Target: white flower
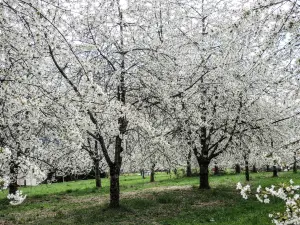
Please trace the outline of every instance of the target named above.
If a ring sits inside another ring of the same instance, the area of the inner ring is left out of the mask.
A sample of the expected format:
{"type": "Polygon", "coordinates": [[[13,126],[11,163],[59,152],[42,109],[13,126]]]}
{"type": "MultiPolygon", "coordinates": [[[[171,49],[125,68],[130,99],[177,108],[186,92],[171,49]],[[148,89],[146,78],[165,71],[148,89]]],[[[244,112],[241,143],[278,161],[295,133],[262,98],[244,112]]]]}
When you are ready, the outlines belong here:
{"type": "Polygon", "coordinates": [[[236,186],[237,191],[238,190],[241,190],[242,188],[242,186],[240,182],[238,182],[236,186]]]}
{"type": "Polygon", "coordinates": [[[259,202],[263,203],[263,201],[257,193],[256,195],[255,195],[259,202]]]}
{"type": "Polygon", "coordinates": [[[250,193],[251,192],[250,185],[246,185],[245,187],[242,187],[241,183],[239,182],[238,181],[236,189],[241,190],[240,193],[244,199],[248,199],[248,197],[247,193],[250,193]]]}
{"type": "Polygon", "coordinates": [[[257,189],[257,193],[260,193],[261,187],[261,185],[259,185],[257,189]]]}

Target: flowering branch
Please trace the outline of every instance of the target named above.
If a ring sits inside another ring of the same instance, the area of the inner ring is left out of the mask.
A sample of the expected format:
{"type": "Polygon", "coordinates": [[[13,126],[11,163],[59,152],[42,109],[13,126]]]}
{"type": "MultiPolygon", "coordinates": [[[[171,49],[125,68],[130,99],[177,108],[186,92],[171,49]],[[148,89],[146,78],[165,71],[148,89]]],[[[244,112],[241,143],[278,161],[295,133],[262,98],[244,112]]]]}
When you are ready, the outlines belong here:
{"type": "MultiPolygon", "coordinates": [[[[270,188],[266,187],[263,191],[261,186],[258,186],[257,190],[255,195],[259,202],[267,204],[270,203],[269,196],[273,196],[282,199],[285,203],[285,212],[280,212],[269,214],[269,216],[274,224],[279,225],[300,224],[300,197],[299,193],[300,187],[299,185],[293,185],[294,181],[290,180],[290,185],[283,184],[276,186],[272,185],[270,188]]],[[[249,194],[251,194],[251,190],[250,185],[242,186],[240,182],[237,185],[236,189],[241,190],[240,193],[244,199],[248,199],[249,194]]]]}

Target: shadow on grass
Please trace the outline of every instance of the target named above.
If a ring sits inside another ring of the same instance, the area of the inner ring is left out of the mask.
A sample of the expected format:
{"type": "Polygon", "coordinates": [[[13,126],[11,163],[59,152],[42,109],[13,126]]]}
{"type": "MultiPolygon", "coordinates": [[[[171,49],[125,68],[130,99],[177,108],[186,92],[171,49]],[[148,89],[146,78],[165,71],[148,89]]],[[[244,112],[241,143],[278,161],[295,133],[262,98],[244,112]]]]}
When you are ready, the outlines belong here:
{"type": "MultiPolygon", "coordinates": [[[[53,193],[33,193],[35,192],[28,193],[29,198],[36,199],[45,199],[52,198],[52,196],[74,196],[72,197],[79,196],[85,196],[97,194],[103,195],[109,193],[109,187],[100,188],[92,187],[90,188],[71,188],[53,193]]],[[[24,193],[26,193],[26,189],[24,189],[24,193]]]]}
{"type": "MultiPolygon", "coordinates": [[[[278,202],[273,205],[264,205],[258,202],[254,199],[246,200],[242,199],[236,190],[227,186],[218,187],[207,190],[200,190],[196,188],[159,191],[151,191],[127,196],[121,199],[121,207],[117,209],[109,208],[107,203],[103,204],[92,199],[86,202],[70,204],[63,202],[60,195],[50,196],[43,200],[49,200],[49,213],[41,216],[36,216],[40,209],[37,202],[27,203],[17,208],[20,215],[31,207],[33,216],[23,216],[23,224],[106,224],[104,225],[119,224],[127,225],[134,224],[175,224],[198,224],[239,225],[244,224],[248,225],[257,224],[263,225],[271,223],[267,215],[273,211],[274,209],[280,211],[282,204],[278,202]],[[52,198],[58,196],[58,199],[52,198]]],[[[4,200],[0,200],[1,209],[5,209],[4,200]]],[[[70,194],[77,196],[82,192],[77,193],[72,191],[70,194]]]]}
{"type": "Polygon", "coordinates": [[[3,211],[8,209],[10,205],[9,204],[9,200],[7,199],[0,199],[0,214],[2,210],[3,211]]]}
{"type": "Polygon", "coordinates": [[[151,192],[147,193],[141,197],[133,196],[130,198],[121,199],[121,207],[117,209],[109,208],[107,204],[105,204],[66,211],[60,211],[56,212],[55,216],[38,221],[37,224],[151,224],[163,222],[164,220],[167,225],[169,220],[173,222],[169,224],[175,224],[179,221],[184,222],[184,220],[180,219],[184,215],[186,220],[190,222],[196,219],[198,221],[210,221],[209,213],[215,213],[225,206],[225,200],[232,199],[234,193],[228,189],[206,190],[205,191],[196,189],[182,190],[170,190],[159,192],[151,192]]]}
{"type": "MultiPolygon", "coordinates": [[[[9,206],[7,198],[0,200],[0,225],[2,220],[15,221],[19,222],[21,217],[24,224],[109,224],[198,224],[239,225],[244,224],[248,225],[257,224],[263,225],[267,224],[271,224],[267,214],[274,212],[283,211],[283,202],[276,200],[271,200],[272,204],[261,204],[254,197],[245,201],[234,187],[235,181],[244,176],[230,177],[229,181],[226,176],[218,183],[212,179],[212,189],[208,190],[198,190],[198,179],[192,178],[173,179],[157,181],[155,184],[143,183],[129,185],[124,189],[121,184],[121,192],[142,189],[146,189],[143,192],[136,192],[123,195],[121,199],[121,207],[117,209],[108,208],[108,204],[104,204],[97,200],[96,196],[108,194],[110,187],[105,187],[101,189],[92,188],[73,188],[65,189],[60,192],[35,194],[32,192],[24,204],[16,207],[9,206]],[[193,188],[174,189],[170,190],[161,188],[159,190],[147,189],[156,186],[168,186],[192,185],[193,188]]],[[[265,179],[266,174],[255,175],[252,183],[253,187],[260,182],[263,182],[263,187],[274,181],[289,180],[290,175],[283,178],[265,179]]],[[[110,198],[106,195],[107,201],[110,198]]]]}
{"type": "Polygon", "coordinates": [[[115,224],[190,224],[247,224],[259,224],[263,225],[270,224],[266,211],[271,210],[269,206],[262,210],[261,204],[255,201],[247,202],[243,200],[231,189],[224,189],[198,190],[198,189],[167,191],[156,193],[149,193],[141,198],[136,196],[121,200],[121,207],[117,209],[109,208],[107,204],[80,208],[68,211],[60,211],[56,212],[55,216],[46,218],[35,222],[38,224],[104,224],[108,225],[115,224]]]}

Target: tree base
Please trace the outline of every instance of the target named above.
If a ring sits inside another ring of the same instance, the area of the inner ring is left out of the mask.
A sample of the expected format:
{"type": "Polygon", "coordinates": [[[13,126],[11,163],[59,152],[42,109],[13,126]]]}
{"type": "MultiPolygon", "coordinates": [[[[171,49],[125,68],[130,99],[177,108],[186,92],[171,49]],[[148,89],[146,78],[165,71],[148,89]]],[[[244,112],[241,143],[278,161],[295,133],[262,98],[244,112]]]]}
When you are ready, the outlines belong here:
{"type": "Polygon", "coordinates": [[[201,186],[200,184],[199,189],[204,190],[208,190],[212,188],[209,186],[201,186]]]}

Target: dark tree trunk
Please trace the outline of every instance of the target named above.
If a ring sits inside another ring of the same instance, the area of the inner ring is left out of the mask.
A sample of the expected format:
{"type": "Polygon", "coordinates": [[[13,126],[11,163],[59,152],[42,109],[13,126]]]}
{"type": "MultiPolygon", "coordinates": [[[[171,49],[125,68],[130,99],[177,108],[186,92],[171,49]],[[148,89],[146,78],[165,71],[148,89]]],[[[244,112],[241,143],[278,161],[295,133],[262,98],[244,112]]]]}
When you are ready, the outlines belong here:
{"type": "Polygon", "coordinates": [[[270,170],[270,166],[268,164],[266,167],[266,171],[269,172],[270,170]]]}
{"type": "Polygon", "coordinates": [[[192,177],[192,171],[190,162],[187,162],[187,169],[186,176],[188,177],[192,177]]]}
{"type": "MultiPolygon", "coordinates": [[[[110,169],[110,207],[115,208],[119,207],[120,206],[119,201],[120,203],[120,196],[119,179],[120,171],[122,160],[121,154],[123,150],[122,143],[122,139],[118,136],[116,136],[115,143],[115,162],[109,165],[110,169]]],[[[120,130],[120,134],[125,133],[124,129],[126,129],[127,124],[125,120],[125,118],[119,118],[120,130]]]]}
{"type": "Polygon", "coordinates": [[[141,175],[144,180],[145,178],[145,170],[143,168],[141,171],[141,175]]]}
{"type": "Polygon", "coordinates": [[[236,164],[235,167],[235,172],[236,174],[240,174],[241,172],[241,168],[239,164],[236,164]]]}
{"type": "Polygon", "coordinates": [[[100,163],[99,159],[95,159],[94,161],[95,171],[95,176],[96,188],[100,188],[102,187],[101,183],[101,179],[100,172],[101,174],[100,167],[100,163]]]}
{"type": "Polygon", "coordinates": [[[192,154],[191,149],[188,154],[187,163],[187,170],[186,175],[187,177],[191,177],[192,176],[191,163],[191,158],[192,154]]]}
{"type": "Polygon", "coordinates": [[[217,165],[215,165],[214,168],[214,175],[219,175],[219,169],[217,165]]]}
{"type": "Polygon", "coordinates": [[[16,194],[17,190],[18,190],[18,186],[16,182],[11,182],[9,185],[9,194],[16,194]]]}
{"type": "Polygon", "coordinates": [[[297,173],[297,163],[296,152],[294,152],[294,157],[293,168],[293,172],[296,173],[297,173]]]}
{"type": "Polygon", "coordinates": [[[200,167],[200,184],[199,189],[210,189],[209,182],[209,171],[208,167],[210,162],[209,160],[201,160],[199,161],[200,167]]]}
{"type": "Polygon", "coordinates": [[[51,169],[50,170],[47,174],[47,175],[46,179],[41,183],[46,184],[49,182],[50,182],[56,178],[56,169],[53,168],[51,169]]]}
{"type": "Polygon", "coordinates": [[[250,181],[249,170],[249,164],[247,160],[245,160],[245,173],[246,181],[250,181]]]}
{"type": "Polygon", "coordinates": [[[175,175],[177,176],[177,168],[173,168],[175,169],[173,170],[175,175]]]}
{"type": "Polygon", "coordinates": [[[10,163],[10,183],[8,187],[9,189],[9,194],[16,194],[16,192],[18,189],[17,179],[18,175],[18,166],[13,159],[10,163]]]}
{"type": "Polygon", "coordinates": [[[95,156],[94,160],[95,172],[95,176],[96,188],[101,188],[102,186],[101,181],[101,177],[100,164],[101,158],[99,152],[98,145],[98,141],[95,140],[94,147],[95,156]]]}
{"type": "Polygon", "coordinates": [[[117,166],[112,166],[110,169],[110,207],[115,208],[119,207],[120,205],[120,197],[119,180],[119,172],[118,168],[115,167],[117,166]]]}
{"type": "Polygon", "coordinates": [[[257,169],[255,165],[255,163],[252,168],[252,172],[255,173],[257,173],[257,169]]]}
{"type": "Polygon", "coordinates": [[[152,164],[151,169],[150,178],[150,182],[154,182],[155,180],[154,181],[155,169],[155,164],[152,164]]]}
{"type": "Polygon", "coordinates": [[[273,177],[278,177],[278,172],[277,167],[275,164],[273,167],[273,177]]]}

